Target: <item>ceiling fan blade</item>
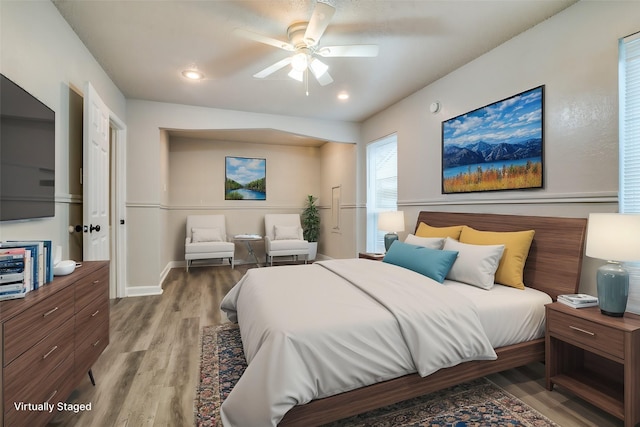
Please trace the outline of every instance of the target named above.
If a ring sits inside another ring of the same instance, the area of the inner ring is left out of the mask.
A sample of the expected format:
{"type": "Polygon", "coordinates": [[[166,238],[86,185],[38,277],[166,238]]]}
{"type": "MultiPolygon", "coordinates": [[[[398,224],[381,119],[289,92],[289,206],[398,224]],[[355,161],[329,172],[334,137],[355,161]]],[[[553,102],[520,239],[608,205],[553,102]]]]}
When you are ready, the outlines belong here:
{"type": "Polygon", "coordinates": [[[325,86],[333,82],[333,80],[329,73],[328,72],[324,72],[323,74],[318,77],[314,75],[321,86],[325,86]]]}
{"type": "Polygon", "coordinates": [[[335,12],[335,8],[330,5],[325,3],[317,2],[310,20],[304,35],[304,40],[307,46],[316,46],[324,33],[329,23],[335,12]]]}
{"type": "Polygon", "coordinates": [[[291,57],[287,57],[282,60],[277,62],[257,73],[252,76],[258,78],[264,78],[283,68],[291,63],[291,57]]]}
{"type": "Polygon", "coordinates": [[[276,47],[288,51],[293,51],[295,50],[294,46],[287,42],[276,39],[269,37],[247,30],[239,28],[233,29],[233,34],[248,39],[253,40],[258,42],[276,47]]]}
{"type": "Polygon", "coordinates": [[[345,45],[343,46],[325,46],[316,51],[317,54],[323,57],[377,57],[380,48],[376,45],[345,45]]]}

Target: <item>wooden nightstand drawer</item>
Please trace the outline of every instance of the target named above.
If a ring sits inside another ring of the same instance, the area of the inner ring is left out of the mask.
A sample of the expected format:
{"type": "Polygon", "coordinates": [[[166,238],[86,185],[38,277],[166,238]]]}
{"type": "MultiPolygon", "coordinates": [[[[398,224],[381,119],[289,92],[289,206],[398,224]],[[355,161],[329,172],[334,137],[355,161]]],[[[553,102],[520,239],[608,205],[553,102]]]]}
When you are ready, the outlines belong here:
{"type": "Polygon", "coordinates": [[[623,331],[595,322],[555,311],[549,311],[547,314],[547,322],[549,322],[549,330],[551,334],[560,336],[566,341],[582,347],[588,347],[602,351],[622,360],[624,359],[624,335],[623,331]]]}

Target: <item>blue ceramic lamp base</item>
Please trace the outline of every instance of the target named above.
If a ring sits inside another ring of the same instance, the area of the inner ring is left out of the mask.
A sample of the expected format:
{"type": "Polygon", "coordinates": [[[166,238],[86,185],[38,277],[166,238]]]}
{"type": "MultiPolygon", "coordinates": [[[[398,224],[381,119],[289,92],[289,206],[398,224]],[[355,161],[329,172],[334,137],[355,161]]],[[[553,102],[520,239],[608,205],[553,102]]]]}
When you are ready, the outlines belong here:
{"type": "Polygon", "coordinates": [[[600,310],[603,314],[616,317],[622,317],[625,312],[628,298],[629,288],[629,276],[627,270],[618,263],[610,262],[600,267],[597,272],[597,290],[600,310]]]}
{"type": "Polygon", "coordinates": [[[384,240],[385,250],[388,251],[391,245],[394,241],[398,240],[398,235],[395,233],[387,233],[386,235],[385,233],[384,240]]]}

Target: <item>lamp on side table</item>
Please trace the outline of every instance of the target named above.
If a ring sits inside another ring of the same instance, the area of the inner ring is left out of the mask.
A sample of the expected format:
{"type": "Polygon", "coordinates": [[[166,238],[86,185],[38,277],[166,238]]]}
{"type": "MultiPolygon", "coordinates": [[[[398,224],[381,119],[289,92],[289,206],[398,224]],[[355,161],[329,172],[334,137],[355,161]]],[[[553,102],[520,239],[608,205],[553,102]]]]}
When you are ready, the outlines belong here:
{"type": "Polygon", "coordinates": [[[600,267],[597,272],[597,290],[600,310],[603,314],[616,317],[622,317],[626,309],[629,290],[629,276],[627,270],[620,263],[626,261],[640,261],[640,215],[636,214],[602,213],[594,213],[589,215],[587,231],[586,256],[606,260],[606,264],[600,267]]]}

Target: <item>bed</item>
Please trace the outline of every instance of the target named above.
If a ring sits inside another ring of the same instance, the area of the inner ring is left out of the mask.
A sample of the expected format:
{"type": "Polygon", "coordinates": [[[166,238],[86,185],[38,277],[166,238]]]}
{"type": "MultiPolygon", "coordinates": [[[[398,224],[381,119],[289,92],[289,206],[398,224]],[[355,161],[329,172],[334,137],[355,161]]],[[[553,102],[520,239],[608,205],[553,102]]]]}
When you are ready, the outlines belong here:
{"type": "MultiPolygon", "coordinates": [[[[249,367],[221,408],[224,425],[320,425],[507,369],[544,360],[544,338],[538,334],[517,343],[506,345],[477,326],[486,323],[485,316],[470,303],[472,297],[455,299],[455,287],[429,284],[412,271],[367,260],[335,260],[313,266],[279,267],[251,275],[260,277],[260,282],[244,277],[224,299],[222,305],[230,319],[239,323],[249,367]],[[430,318],[432,312],[447,310],[462,307],[454,316],[447,313],[436,319],[430,318]],[[356,303],[351,300],[351,294],[367,295],[356,303]],[[447,323],[451,317],[464,323],[456,326],[447,323]],[[430,288],[430,296],[422,296],[423,288],[430,288]],[[296,295],[296,288],[304,289],[304,296],[296,295]],[[319,318],[328,320],[319,326],[319,318]],[[356,356],[364,353],[361,363],[356,356]]],[[[524,282],[532,294],[543,294],[549,302],[559,294],[578,292],[586,219],[462,213],[420,212],[416,225],[423,223],[433,227],[464,225],[480,231],[506,232],[535,230],[524,269],[524,282]]],[[[543,318],[534,325],[540,331],[544,322],[543,318]]]]}

